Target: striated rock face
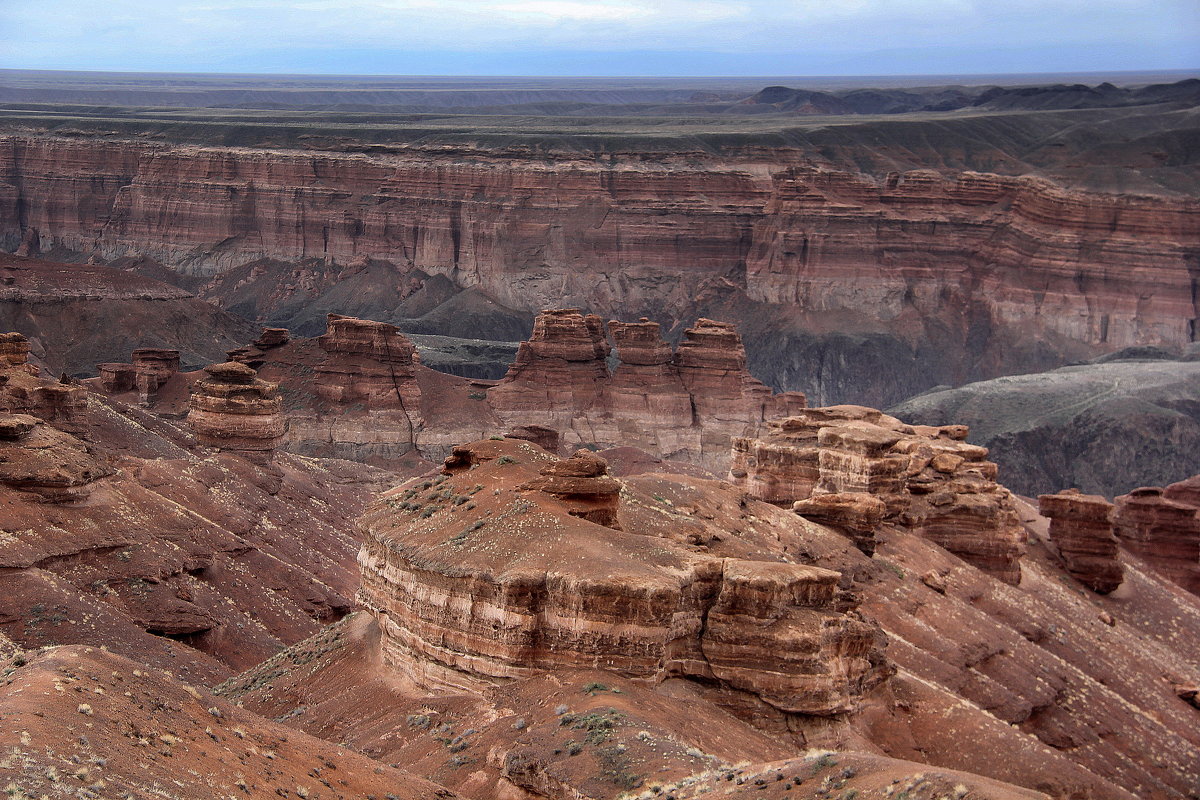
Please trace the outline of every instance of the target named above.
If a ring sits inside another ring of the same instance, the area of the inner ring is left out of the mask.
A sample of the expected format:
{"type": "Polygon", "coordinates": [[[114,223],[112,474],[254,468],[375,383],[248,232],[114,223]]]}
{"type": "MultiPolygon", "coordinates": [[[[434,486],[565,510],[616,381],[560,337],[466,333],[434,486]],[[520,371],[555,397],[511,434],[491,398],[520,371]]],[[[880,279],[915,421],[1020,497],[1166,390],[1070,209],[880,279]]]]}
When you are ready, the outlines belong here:
{"type": "Polygon", "coordinates": [[[572,457],[546,465],[539,471],[540,477],[526,484],[526,488],[542,491],[561,501],[568,509],[568,514],[611,528],[620,529],[617,514],[621,484],[608,474],[608,464],[604,459],[586,450],[579,450],[572,457]]]}
{"type": "Polygon", "coordinates": [[[1186,501],[1193,497],[1195,477],[1165,490],[1154,487],[1138,488],[1126,495],[1116,498],[1115,527],[1122,546],[1144,559],[1166,577],[1194,594],[1200,594],[1200,518],[1197,514],[1200,508],[1186,501]],[[1167,496],[1168,492],[1176,499],[1167,496]]]}
{"type": "Polygon", "coordinates": [[[372,408],[395,408],[412,409],[411,413],[419,413],[421,391],[414,378],[414,364],[418,361],[415,346],[394,325],[330,314],[327,332],[319,340],[321,348],[326,354],[326,362],[317,368],[316,390],[319,396],[334,403],[345,404],[362,403],[372,408]]]}
{"type": "Polygon", "coordinates": [[[875,535],[888,509],[883,501],[871,494],[862,492],[816,494],[793,503],[793,510],[802,517],[840,530],[848,536],[859,550],[868,555],[873,554],[876,544],[875,535]]]}
{"type": "Polygon", "coordinates": [[[180,370],[180,355],[179,350],[154,348],[140,348],[133,351],[132,356],[134,371],[134,383],[138,393],[140,402],[148,404],[160,387],[180,370]]]}
{"type": "Polygon", "coordinates": [[[27,362],[31,347],[27,338],[22,334],[16,332],[0,333],[0,366],[21,366],[27,362]]]}
{"type": "Polygon", "coordinates": [[[189,406],[188,421],[201,444],[221,449],[255,453],[269,452],[275,448],[287,430],[287,422],[282,414],[277,385],[258,379],[255,370],[236,361],[205,367],[206,376],[194,385],[189,406]]]}
{"type": "Polygon", "coordinates": [[[328,268],[378,258],[480,292],[508,309],[529,313],[553,305],[578,305],[612,317],[647,313],[674,327],[729,303],[737,307],[759,374],[777,387],[802,386],[823,404],[853,397],[888,405],[929,386],[1027,371],[1136,344],[1185,345],[1196,313],[1188,267],[1200,239],[1200,208],[1194,198],[1158,198],[1068,190],[1042,179],[963,171],[891,173],[895,152],[845,142],[827,148],[836,163],[887,163],[875,175],[814,164],[813,148],[754,148],[717,155],[700,152],[622,155],[602,159],[557,153],[551,162],[480,148],[469,161],[438,151],[375,153],[288,152],[10,134],[0,139],[0,197],[6,198],[0,237],[6,249],[16,249],[25,230],[37,229],[43,249],[60,248],[105,259],[141,254],[185,273],[210,275],[270,258],[250,287],[216,282],[210,291],[230,306],[254,295],[262,318],[290,314],[338,287],[328,268]],[[849,339],[828,335],[828,315],[854,318],[856,332],[849,339]],[[843,359],[858,371],[821,370],[843,359]]]}
{"type": "Polygon", "coordinates": [[[1118,545],[1113,533],[1113,505],[1102,497],[1082,494],[1077,490],[1067,490],[1059,493],[1039,496],[1039,514],[1050,519],[1049,536],[1064,562],[1069,573],[1098,593],[1106,594],[1119,587],[1123,579],[1123,568],[1118,557],[1118,545]]]}
{"type": "Polygon", "coordinates": [[[609,375],[606,360],[610,350],[601,319],[594,315],[583,315],[576,309],[544,310],[536,319],[531,337],[519,346],[516,357],[504,379],[489,391],[489,401],[501,416],[515,424],[537,423],[539,417],[553,419],[563,428],[570,428],[575,417],[601,402],[609,375]]]}
{"type": "Polygon", "coordinates": [[[472,689],[566,668],[603,668],[629,677],[697,679],[713,687],[730,707],[766,719],[795,714],[825,716],[855,711],[865,693],[887,676],[875,628],[854,613],[835,571],[795,562],[788,549],[802,529],[799,521],[764,504],[753,512],[769,515],[772,534],[749,528],[735,492],[724,486],[716,513],[699,512],[665,526],[661,508],[686,504],[687,486],[649,477],[618,481],[606,476],[604,460],[586,452],[562,461],[526,442],[487,440],[458,448],[440,479],[409,482],[386,494],[364,517],[361,602],[376,616],[382,632],[384,659],[426,689],[472,689]]]}
{"type": "Polygon", "coordinates": [[[986,459],[988,450],[962,441],[968,433],[964,426],[925,427],[908,425],[877,410],[858,406],[836,406],[803,410],[789,418],[771,421],[759,438],[735,437],[730,472],[732,481],[755,496],[780,505],[795,502],[796,512],[844,529],[864,549],[873,547],[872,520],[902,526],[927,538],[997,578],[1014,585],[1020,582],[1019,560],[1024,551],[1025,536],[1009,492],[995,482],[997,467],[986,459]],[[875,498],[883,508],[863,500],[862,494],[875,498]]]}
{"type": "Polygon", "coordinates": [[[769,417],[804,407],[804,396],[798,392],[775,395],[747,372],[745,349],[733,325],[703,319],[688,331],[676,354],[662,338],[659,325],[644,319],[638,323],[609,322],[608,329],[616,343],[618,366],[610,375],[607,361],[611,348],[600,318],[571,309],[545,311],[536,319],[533,336],[521,348],[506,377],[486,393],[496,417],[513,427],[537,426],[557,430],[562,445],[590,444],[600,447],[635,446],[669,459],[688,461],[711,469],[724,468],[731,436],[745,434],[769,417]]]}

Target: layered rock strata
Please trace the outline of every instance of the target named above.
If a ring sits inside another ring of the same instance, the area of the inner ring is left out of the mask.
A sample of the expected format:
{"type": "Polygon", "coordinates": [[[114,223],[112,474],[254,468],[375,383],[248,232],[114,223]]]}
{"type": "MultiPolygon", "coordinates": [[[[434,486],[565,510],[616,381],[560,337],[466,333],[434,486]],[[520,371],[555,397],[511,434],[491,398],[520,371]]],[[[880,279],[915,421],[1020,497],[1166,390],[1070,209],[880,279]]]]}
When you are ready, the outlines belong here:
{"type": "Polygon", "coordinates": [[[206,376],[193,386],[188,415],[188,422],[201,444],[222,449],[262,455],[267,454],[277,446],[287,429],[286,419],[281,412],[281,403],[277,385],[258,379],[255,370],[236,361],[205,367],[206,376]]]}
{"type": "Polygon", "coordinates": [[[318,339],[326,356],[325,363],[317,367],[316,393],[331,402],[347,405],[361,403],[372,409],[394,408],[411,409],[410,414],[420,414],[420,388],[415,380],[414,365],[419,362],[415,346],[394,325],[330,314],[327,332],[318,339]]]}
{"type": "Polygon", "coordinates": [[[884,506],[878,520],[910,529],[1001,580],[1013,584],[1020,583],[1020,561],[1026,539],[1010,493],[996,482],[996,465],[986,460],[988,449],[965,443],[965,426],[910,426],[875,409],[856,406],[836,406],[803,410],[788,418],[768,422],[761,436],[734,438],[730,475],[733,482],[757,497],[782,506],[797,503],[796,510],[835,527],[843,527],[861,547],[870,548],[872,538],[867,529],[878,513],[878,506],[860,497],[869,494],[884,506]]]}
{"type": "Polygon", "coordinates": [[[256,369],[262,366],[267,351],[287,344],[290,340],[290,331],[285,328],[276,328],[266,327],[251,344],[227,351],[227,360],[243,363],[256,369]]]}
{"type": "Polygon", "coordinates": [[[1122,546],[1145,560],[1165,576],[1192,593],[1200,595],[1200,507],[1187,501],[1194,499],[1195,478],[1168,488],[1142,487],[1116,499],[1115,528],[1122,546]]]}
{"type": "Polygon", "coordinates": [[[17,332],[0,333],[0,365],[7,367],[23,365],[27,363],[31,347],[27,337],[17,332]]]}
{"type": "Polygon", "coordinates": [[[1039,514],[1050,519],[1049,538],[1058,551],[1069,573],[1097,593],[1106,594],[1119,587],[1123,579],[1123,569],[1118,554],[1118,543],[1113,533],[1113,505],[1102,497],[1082,494],[1077,490],[1067,490],[1059,493],[1039,496],[1039,514]]]}
{"type": "Polygon", "coordinates": [[[608,362],[611,346],[600,318],[574,309],[547,310],[537,317],[531,339],[521,345],[516,360],[503,380],[487,391],[489,404],[498,418],[513,427],[536,425],[557,430],[562,445],[636,446],[666,458],[688,461],[713,469],[724,465],[731,436],[749,433],[765,419],[805,407],[804,395],[794,392],[777,395],[748,373],[744,346],[733,325],[702,319],[686,331],[677,353],[661,338],[660,325],[644,319],[636,323],[609,322],[608,327],[617,349],[617,368],[610,373],[608,362]]]}
{"type": "MultiPolygon", "coordinates": [[[[927,387],[1046,367],[1050,362],[1142,344],[1181,345],[1191,341],[1196,311],[1189,265],[1200,238],[1197,200],[1069,190],[1042,179],[953,170],[893,172],[897,147],[881,156],[873,143],[831,143],[825,151],[846,163],[887,162],[875,176],[813,163],[813,148],[749,148],[736,152],[639,153],[600,159],[559,152],[551,160],[480,148],[467,160],[435,150],[352,153],[267,151],[14,134],[0,139],[0,243],[15,250],[28,229],[37,229],[44,250],[59,248],[108,260],[137,254],[190,274],[210,275],[265,259],[260,282],[244,288],[242,277],[212,290],[231,307],[249,295],[266,298],[257,310],[264,317],[305,307],[325,291],[337,296],[337,270],[364,259],[391,260],[406,277],[416,271],[483,294],[506,308],[529,313],[552,304],[581,305],[613,317],[653,309],[673,325],[707,312],[697,301],[730,299],[742,305],[740,323],[768,313],[776,333],[755,355],[775,386],[810,379],[805,388],[826,403],[854,390],[890,404],[927,387]],[[857,354],[857,343],[826,336],[829,315],[852,318],[863,337],[878,337],[868,362],[879,375],[820,375],[815,367],[857,354]],[[928,374],[916,382],[905,363],[915,358],[928,374]]],[[[946,159],[947,150],[934,147],[927,157],[946,159]]]]}
{"type": "Polygon", "coordinates": [[[887,675],[875,628],[858,617],[839,586],[839,572],[795,562],[782,542],[798,534],[799,522],[763,505],[784,527],[768,536],[748,528],[735,494],[721,500],[720,513],[742,520],[688,521],[681,532],[660,517],[670,494],[682,490],[649,478],[622,482],[603,476],[604,460],[586,452],[563,461],[526,442],[485,440],[456,450],[440,478],[411,481],[390,492],[365,515],[360,600],[381,625],[385,661],[424,688],[471,690],[565,668],[603,668],[629,677],[697,679],[714,688],[730,706],[758,716],[837,715],[856,710],[864,694],[887,675]]]}

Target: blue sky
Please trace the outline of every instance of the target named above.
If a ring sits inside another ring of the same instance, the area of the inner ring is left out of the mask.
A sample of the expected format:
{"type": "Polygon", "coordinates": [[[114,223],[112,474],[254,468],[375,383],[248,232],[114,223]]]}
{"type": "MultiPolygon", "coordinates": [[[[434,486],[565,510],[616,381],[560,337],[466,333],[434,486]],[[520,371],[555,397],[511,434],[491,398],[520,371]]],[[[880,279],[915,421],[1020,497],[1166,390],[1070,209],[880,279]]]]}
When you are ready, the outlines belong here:
{"type": "Polygon", "coordinates": [[[105,0],[0,0],[0,68],[449,75],[852,75],[1188,69],[1200,67],[1200,2],[1196,0],[707,0],[482,0],[105,0]]]}

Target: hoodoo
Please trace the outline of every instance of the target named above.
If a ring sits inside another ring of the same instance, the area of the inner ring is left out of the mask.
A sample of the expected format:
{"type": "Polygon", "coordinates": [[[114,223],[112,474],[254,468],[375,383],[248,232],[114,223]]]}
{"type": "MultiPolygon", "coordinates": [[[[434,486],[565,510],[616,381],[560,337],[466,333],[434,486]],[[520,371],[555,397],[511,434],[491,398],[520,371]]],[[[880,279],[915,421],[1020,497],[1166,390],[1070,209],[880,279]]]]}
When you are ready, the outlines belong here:
{"type": "Polygon", "coordinates": [[[385,323],[329,314],[327,332],[319,338],[320,346],[326,354],[325,362],[317,367],[316,393],[330,402],[347,405],[361,403],[372,409],[403,408],[417,425],[420,409],[420,389],[415,379],[414,364],[418,362],[416,348],[395,326],[385,323]]]}
{"type": "Polygon", "coordinates": [[[532,337],[522,345],[506,377],[486,393],[493,412],[511,428],[537,426],[558,430],[562,445],[636,446],[662,457],[686,461],[711,469],[725,469],[731,437],[748,434],[767,419],[805,407],[804,395],[795,391],[776,395],[749,374],[742,342],[733,325],[701,319],[688,331],[675,354],[661,337],[659,324],[643,320],[637,323],[609,322],[608,329],[616,343],[618,364],[615,372],[609,372],[608,359],[611,347],[600,318],[572,309],[544,311],[536,320],[532,337]]]}
{"type": "Polygon", "coordinates": [[[1164,575],[1194,594],[1200,594],[1200,506],[1193,504],[1196,478],[1167,488],[1142,487],[1116,499],[1115,527],[1122,546],[1146,560],[1164,575]]]}
{"type": "Polygon", "coordinates": [[[238,362],[226,362],[205,367],[206,377],[198,381],[192,389],[188,421],[201,444],[260,458],[266,456],[277,446],[287,429],[286,420],[282,414],[277,385],[258,379],[255,370],[238,362]]]}

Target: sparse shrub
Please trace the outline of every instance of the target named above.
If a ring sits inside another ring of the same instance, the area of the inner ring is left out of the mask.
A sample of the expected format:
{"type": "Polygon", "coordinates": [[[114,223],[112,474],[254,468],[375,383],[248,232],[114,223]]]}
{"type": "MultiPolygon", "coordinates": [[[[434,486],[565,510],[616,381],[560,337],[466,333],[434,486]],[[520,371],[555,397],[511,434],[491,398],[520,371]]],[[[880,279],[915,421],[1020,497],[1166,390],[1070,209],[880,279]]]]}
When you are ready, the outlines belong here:
{"type": "Polygon", "coordinates": [[[496,463],[500,465],[512,464],[516,463],[515,459],[507,455],[502,455],[496,459],[496,463]]]}
{"type": "Polygon", "coordinates": [[[407,716],[406,721],[410,728],[427,729],[431,723],[431,719],[428,715],[422,714],[413,714],[407,716]]]}
{"type": "Polygon", "coordinates": [[[607,691],[609,687],[602,683],[598,682],[592,682],[585,685],[582,690],[583,693],[593,695],[597,692],[607,691]]]}
{"type": "Polygon", "coordinates": [[[526,729],[528,725],[524,718],[517,718],[512,725],[513,729],[518,731],[526,729]]]}
{"type": "Polygon", "coordinates": [[[486,393],[480,392],[472,392],[468,394],[468,399],[475,400],[485,400],[487,397],[486,393]]]}

